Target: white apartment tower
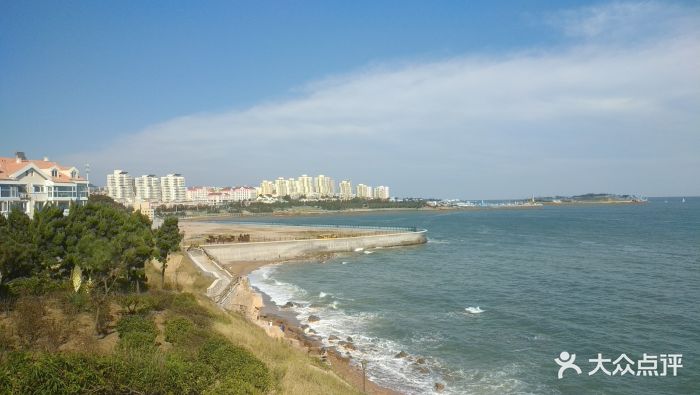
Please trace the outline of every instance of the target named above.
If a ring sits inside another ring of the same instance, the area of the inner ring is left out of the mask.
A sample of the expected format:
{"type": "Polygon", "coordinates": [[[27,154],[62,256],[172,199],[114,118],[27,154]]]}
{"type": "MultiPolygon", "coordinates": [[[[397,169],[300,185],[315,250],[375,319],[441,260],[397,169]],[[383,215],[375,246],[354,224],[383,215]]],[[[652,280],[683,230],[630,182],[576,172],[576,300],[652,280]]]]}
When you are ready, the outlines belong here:
{"type": "Polygon", "coordinates": [[[185,178],[180,174],[169,174],[160,178],[161,190],[161,200],[164,202],[182,202],[186,200],[186,193],[185,178]]]}
{"type": "Polygon", "coordinates": [[[375,199],[388,200],[390,196],[389,191],[389,187],[387,186],[377,186],[374,190],[374,197],[375,199]]]}
{"type": "Polygon", "coordinates": [[[340,198],[343,199],[348,199],[348,200],[353,198],[352,189],[352,185],[350,181],[348,180],[342,180],[339,185],[340,194],[340,198]]]}
{"type": "Polygon", "coordinates": [[[162,195],[160,179],[154,175],[143,175],[134,179],[135,193],[135,199],[144,202],[160,202],[162,195]]]}
{"type": "Polygon", "coordinates": [[[370,199],[373,197],[372,188],[373,187],[363,184],[358,184],[357,187],[357,191],[356,196],[359,198],[366,199],[370,199]]]}
{"type": "Polygon", "coordinates": [[[287,180],[282,177],[279,177],[275,182],[275,195],[278,197],[283,197],[289,194],[287,182],[287,180]]]}
{"type": "Polygon", "coordinates": [[[128,172],[120,170],[114,170],[112,174],[107,175],[107,188],[108,196],[117,201],[123,203],[127,202],[129,203],[133,202],[135,196],[134,183],[133,177],[128,174],[128,172]]]}
{"type": "Polygon", "coordinates": [[[315,192],[312,177],[305,174],[299,177],[297,181],[298,185],[298,192],[299,194],[307,197],[315,192]]]}
{"type": "Polygon", "coordinates": [[[320,175],[314,179],[314,183],[315,189],[319,196],[324,197],[333,196],[335,193],[335,184],[332,178],[328,177],[324,175],[320,175]]]}
{"type": "Polygon", "coordinates": [[[260,194],[263,195],[273,195],[274,191],[274,183],[268,180],[264,180],[261,182],[260,189],[260,194]]]}

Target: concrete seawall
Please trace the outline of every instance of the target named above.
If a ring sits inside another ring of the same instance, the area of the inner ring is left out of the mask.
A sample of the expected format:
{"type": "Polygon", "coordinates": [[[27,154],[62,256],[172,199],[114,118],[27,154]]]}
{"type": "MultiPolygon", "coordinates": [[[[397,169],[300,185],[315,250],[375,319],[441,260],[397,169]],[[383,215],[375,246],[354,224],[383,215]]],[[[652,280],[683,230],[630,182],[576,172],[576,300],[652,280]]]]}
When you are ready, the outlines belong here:
{"type": "Polygon", "coordinates": [[[294,259],[326,253],[350,252],[360,248],[367,249],[382,247],[394,247],[427,243],[426,230],[419,230],[414,232],[404,232],[362,236],[326,239],[315,239],[265,242],[221,244],[211,244],[201,246],[221,264],[238,261],[269,261],[283,259],[294,259]]]}

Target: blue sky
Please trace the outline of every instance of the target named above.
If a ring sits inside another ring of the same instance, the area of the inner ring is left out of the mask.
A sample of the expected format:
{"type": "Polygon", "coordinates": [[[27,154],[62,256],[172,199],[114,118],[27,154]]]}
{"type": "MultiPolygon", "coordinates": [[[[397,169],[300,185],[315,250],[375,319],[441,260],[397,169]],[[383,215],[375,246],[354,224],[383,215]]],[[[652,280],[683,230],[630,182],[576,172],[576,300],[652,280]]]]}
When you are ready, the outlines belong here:
{"type": "Polygon", "coordinates": [[[493,198],[608,191],[652,195],[700,195],[700,110],[699,7],[695,2],[580,2],[548,1],[470,2],[205,2],[0,2],[0,125],[2,156],[21,149],[33,157],[47,156],[73,164],[91,163],[94,182],[103,184],[106,172],[119,167],[136,174],[182,172],[191,184],[254,184],[261,179],[323,173],[360,182],[392,185],[393,194],[472,198],[493,198]]]}

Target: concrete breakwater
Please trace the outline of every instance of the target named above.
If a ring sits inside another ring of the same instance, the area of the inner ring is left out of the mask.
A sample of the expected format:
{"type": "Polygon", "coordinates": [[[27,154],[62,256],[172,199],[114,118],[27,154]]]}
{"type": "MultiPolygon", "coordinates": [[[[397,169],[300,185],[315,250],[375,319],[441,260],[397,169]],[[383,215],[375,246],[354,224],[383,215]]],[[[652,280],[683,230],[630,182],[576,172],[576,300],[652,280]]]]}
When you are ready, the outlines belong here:
{"type": "Polygon", "coordinates": [[[327,253],[351,252],[360,249],[369,249],[381,247],[392,247],[422,244],[427,242],[426,230],[417,230],[415,231],[391,232],[381,234],[332,238],[243,243],[217,244],[210,244],[201,246],[208,254],[222,264],[232,263],[238,261],[271,261],[304,258],[327,253]]]}

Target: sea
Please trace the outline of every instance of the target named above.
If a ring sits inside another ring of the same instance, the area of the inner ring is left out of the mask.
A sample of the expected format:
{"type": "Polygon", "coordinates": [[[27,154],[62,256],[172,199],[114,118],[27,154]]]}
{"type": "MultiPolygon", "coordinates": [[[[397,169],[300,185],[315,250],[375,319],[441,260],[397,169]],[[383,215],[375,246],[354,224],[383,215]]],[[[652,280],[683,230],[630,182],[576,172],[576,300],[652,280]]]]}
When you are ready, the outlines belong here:
{"type": "Polygon", "coordinates": [[[358,350],[351,353],[354,362],[366,361],[367,376],[380,385],[408,394],[434,394],[436,383],[444,384],[446,394],[700,394],[700,198],[652,198],[644,205],[591,205],[457,211],[404,211],[367,214],[256,219],[262,222],[372,226],[407,226],[428,229],[427,245],[353,252],[329,260],[267,266],[250,273],[251,284],[278,305],[295,301],[297,318],[323,336],[351,337],[358,350]],[[306,321],[311,314],[321,317],[316,323],[306,321]],[[409,355],[401,359],[395,356],[402,351],[409,355]]]}

